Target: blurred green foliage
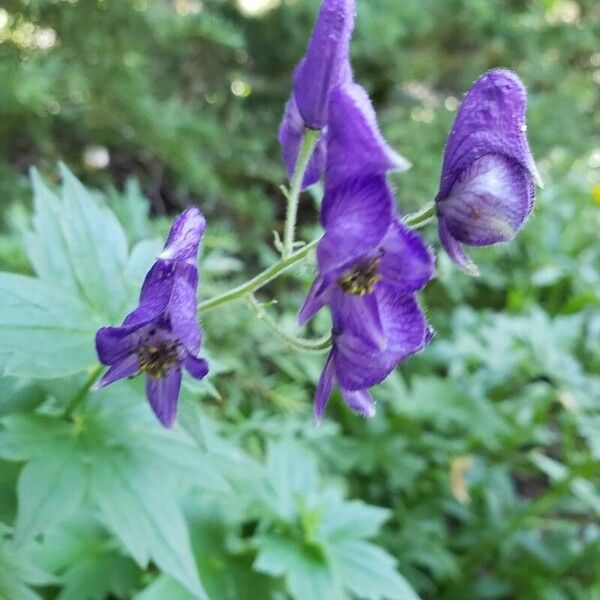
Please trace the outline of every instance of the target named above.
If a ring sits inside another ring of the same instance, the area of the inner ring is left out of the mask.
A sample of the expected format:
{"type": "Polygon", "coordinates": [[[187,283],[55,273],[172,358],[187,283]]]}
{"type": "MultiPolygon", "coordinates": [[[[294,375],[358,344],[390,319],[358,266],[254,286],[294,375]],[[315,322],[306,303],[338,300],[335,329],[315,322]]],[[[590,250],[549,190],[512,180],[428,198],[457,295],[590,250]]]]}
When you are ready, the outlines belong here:
{"type": "MultiPolygon", "coordinates": [[[[191,202],[199,203],[209,220],[202,267],[202,297],[222,291],[275,260],[271,230],[281,228],[283,175],[275,137],[294,64],[303,52],[318,1],[277,2],[261,15],[250,15],[228,0],[4,0],[0,9],[0,189],[2,196],[1,270],[37,274],[28,297],[41,299],[35,317],[76,324],[70,340],[45,338],[40,346],[1,315],[0,365],[15,376],[0,378],[0,455],[7,461],[0,463],[0,597],[21,600],[38,597],[72,600],[123,598],[185,600],[196,585],[193,560],[211,600],[267,598],[410,598],[410,591],[393,564],[423,598],[588,600],[600,597],[600,51],[600,5],[592,0],[362,0],[352,50],[355,73],[372,93],[386,137],[415,167],[394,179],[401,210],[412,210],[435,195],[444,140],[462,94],[482,71],[498,65],[513,68],[530,90],[529,133],[545,182],[534,215],[515,243],[474,253],[483,277],[469,280],[439,255],[438,277],[423,296],[437,335],[431,346],[375,390],[379,416],[368,422],[351,415],[336,396],[320,430],[311,421],[311,399],[324,357],[300,355],[282,345],[242,303],[203,316],[213,375],[208,384],[186,384],[178,430],[172,435],[157,431],[136,382],[92,395],[73,424],[56,417],[86,380],[81,374],[46,380],[40,377],[73,373],[92,359],[91,335],[103,319],[118,319],[118,302],[133,293],[168,222],[164,216],[191,202]],[[69,287],[68,270],[43,270],[51,231],[83,227],[102,227],[123,285],[114,291],[94,275],[101,257],[73,252],[95,293],[55,311],[51,286],[69,287]],[[85,183],[101,190],[121,225],[72,181],[72,210],[54,211],[31,224],[32,192],[27,171],[36,165],[46,181],[57,182],[57,160],[65,161],[85,183]],[[43,504],[44,482],[67,502],[43,504]],[[11,527],[25,547],[13,551],[11,527]]],[[[310,265],[271,285],[260,299],[279,299],[268,310],[290,328],[313,272],[310,265]]],[[[304,238],[316,236],[316,203],[306,194],[301,221],[304,238]]],[[[3,283],[0,311],[12,309],[11,288],[3,283]]],[[[328,329],[327,315],[318,316],[315,334],[328,329]]],[[[425,233],[437,248],[434,228],[425,233]]]]}

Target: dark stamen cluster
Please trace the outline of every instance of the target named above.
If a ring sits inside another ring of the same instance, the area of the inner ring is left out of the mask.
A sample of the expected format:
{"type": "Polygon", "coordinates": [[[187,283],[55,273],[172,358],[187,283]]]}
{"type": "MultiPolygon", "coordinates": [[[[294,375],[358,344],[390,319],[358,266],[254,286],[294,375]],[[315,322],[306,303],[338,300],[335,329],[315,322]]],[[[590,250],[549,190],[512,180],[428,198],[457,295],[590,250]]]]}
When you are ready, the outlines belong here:
{"type": "Polygon", "coordinates": [[[140,347],[137,352],[140,371],[147,374],[156,379],[164,377],[168,371],[178,360],[178,344],[173,341],[168,342],[158,342],[154,344],[140,347]]]}
{"type": "Polygon", "coordinates": [[[382,277],[379,271],[380,258],[375,258],[368,261],[363,262],[344,273],[338,281],[341,288],[347,293],[358,296],[363,296],[371,293],[377,283],[382,277]]]}

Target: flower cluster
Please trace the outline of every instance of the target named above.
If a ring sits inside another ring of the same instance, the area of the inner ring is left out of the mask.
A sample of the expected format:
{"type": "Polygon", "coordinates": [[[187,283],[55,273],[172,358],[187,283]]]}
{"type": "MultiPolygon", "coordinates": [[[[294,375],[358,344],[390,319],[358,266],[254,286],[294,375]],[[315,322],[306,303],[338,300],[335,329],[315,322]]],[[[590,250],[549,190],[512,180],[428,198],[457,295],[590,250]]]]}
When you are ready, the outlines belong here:
{"type": "Polygon", "coordinates": [[[197,257],[199,246],[205,227],[205,219],[196,207],[187,210],[176,219],[172,227],[164,249],[148,273],[143,284],[138,307],[127,316],[120,327],[105,327],[98,330],[96,337],[96,349],[101,362],[110,367],[97,384],[100,389],[120,379],[144,373],[146,377],[146,393],[153,411],[165,427],[171,427],[175,420],[183,366],[195,379],[204,379],[209,369],[207,361],[198,357],[202,339],[201,331],[197,318],[197,300],[196,296],[198,281],[197,257]]]}
{"type": "MultiPolygon", "coordinates": [[[[366,90],[354,81],[348,52],[355,18],[355,0],[324,0],[306,53],[295,70],[292,94],[286,106],[279,133],[284,162],[297,194],[288,196],[288,219],[292,226],[288,249],[293,248],[293,229],[299,191],[324,178],[325,192],[320,213],[324,234],[317,247],[317,275],[297,318],[302,326],[326,305],[332,316],[332,347],[316,390],[315,415],[320,420],[335,385],[349,408],[367,417],[375,414],[369,389],[384,380],[398,364],[427,345],[433,335],[415,295],[434,277],[434,256],[418,233],[408,228],[396,211],[395,199],[387,178],[389,172],[406,170],[410,164],[387,144],[379,129],[376,114],[366,90]]],[[[528,143],[525,124],[526,92],[517,75],[499,68],[482,75],[464,99],[446,145],[439,192],[434,203],[441,243],[453,261],[475,275],[476,269],[462,245],[483,246],[512,240],[532,211],[538,175],[528,143]]],[[[145,278],[138,307],[126,317],[121,327],[104,327],[97,332],[96,347],[101,362],[109,367],[97,386],[102,387],[122,378],[145,373],[148,401],[161,423],[169,428],[175,421],[183,366],[198,380],[208,374],[208,363],[198,356],[202,338],[197,316],[197,254],[206,223],[200,211],[192,207],[175,220],[164,249],[145,278]]],[[[247,296],[273,278],[269,273],[208,302],[212,306],[247,296]]],[[[283,263],[289,264],[290,255],[285,253],[283,263]]]]}
{"type": "Polygon", "coordinates": [[[316,418],[321,419],[333,388],[337,383],[347,406],[365,416],[374,415],[373,401],[367,389],[385,379],[399,362],[421,349],[431,337],[430,329],[414,295],[433,277],[433,257],[418,234],[408,229],[395,212],[395,199],[386,178],[388,171],[407,169],[408,163],[388,146],[379,130],[374,109],[364,88],[353,81],[348,52],[355,7],[352,1],[325,0],[305,57],[297,68],[292,97],[287,106],[280,132],[283,154],[288,170],[292,171],[303,129],[318,127],[324,131],[304,181],[307,186],[324,173],[326,187],[320,216],[325,233],[317,248],[318,274],[298,317],[302,325],[324,306],[329,306],[333,324],[333,345],[318,385],[315,402],[316,418]],[[337,62],[325,66],[325,60],[337,62]]]}

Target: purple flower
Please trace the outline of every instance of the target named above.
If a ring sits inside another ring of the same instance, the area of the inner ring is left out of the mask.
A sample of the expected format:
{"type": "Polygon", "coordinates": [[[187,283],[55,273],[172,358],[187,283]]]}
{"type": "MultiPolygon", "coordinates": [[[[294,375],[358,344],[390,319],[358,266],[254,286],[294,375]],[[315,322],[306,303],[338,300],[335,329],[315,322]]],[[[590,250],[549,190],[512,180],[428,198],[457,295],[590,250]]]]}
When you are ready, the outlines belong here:
{"type": "Polygon", "coordinates": [[[293,93],[299,113],[306,127],[313,129],[322,129],[327,125],[330,95],[335,86],[344,79],[351,77],[349,62],[349,45],[353,29],[356,9],[354,0],[323,0],[314,30],[309,43],[306,54],[297,67],[294,77],[293,93]]]}
{"type": "Polygon", "coordinates": [[[338,306],[339,296],[334,299],[331,306],[334,324],[333,331],[333,348],[327,360],[316,390],[314,410],[317,422],[321,421],[329,398],[335,385],[339,386],[344,401],[352,410],[366,417],[372,417],[375,413],[373,401],[368,389],[384,380],[399,363],[423,348],[431,339],[431,331],[413,294],[401,294],[391,286],[379,285],[377,290],[379,317],[386,342],[384,350],[375,348],[354,332],[352,327],[346,327],[345,312],[345,305],[338,306]]]}
{"type": "Polygon", "coordinates": [[[96,349],[101,362],[109,367],[96,387],[102,388],[120,379],[144,373],[146,377],[146,393],[153,411],[165,427],[171,427],[175,421],[183,365],[195,379],[203,379],[209,371],[208,363],[197,356],[200,350],[202,335],[196,315],[197,309],[196,293],[198,284],[198,272],[196,263],[199,246],[205,227],[205,220],[198,208],[189,208],[175,220],[163,251],[147,275],[142,287],[139,306],[127,316],[121,327],[107,327],[99,329],[96,335],[96,349]]]}
{"type": "Polygon", "coordinates": [[[299,324],[303,324],[325,305],[330,304],[335,313],[338,308],[342,314],[343,328],[379,349],[384,349],[388,343],[379,310],[379,290],[390,288],[400,295],[410,295],[423,288],[432,277],[434,268],[432,255],[419,235],[406,227],[393,211],[393,195],[384,176],[370,175],[350,179],[326,193],[323,203],[321,218],[325,233],[317,248],[318,274],[299,313],[299,324]]]}
{"type": "MultiPolygon", "coordinates": [[[[294,172],[303,135],[305,129],[325,130],[328,124],[331,93],[338,84],[352,78],[349,56],[349,44],[354,24],[355,10],[355,0],[323,0],[315,28],[311,37],[306,54],[297,67],[295,72],[292,95],[286,106],[285,113],[279,131],[279,140],[282,147],[283,155],[289,178],[294,172]]],[[[319,180],[325,166],[326,146],[326,130],[324,131],[317,145],[304,178],[303,187],[307,187],[319,180]]]]}
{"type": "Polygon", "coordinates": [[[374,411],[367,389],[385,379],[398,363],[421,349],[430,339],[429,327],[414,294],[426,285],[433,275],[434,269],[432,255],[419,235],[406,227],[393,211],[393,196],[384,175],[353,177],[326,193],[321,216],[325,232],[317,250],[318,273],[299,315],[299,323],[303,324],[328,303],[332,314],[334,346],[326,364],[317,392],[315,407],[317,418],[321,418],[328,397],[334,385],[338,383],[346,403],[354,410],[368,416],[374,411]]]}
{"type": "Polygon", "coordinates": [[[439,192],[436,199],[440,239],[449,256],[458,264],[474,273],[476,269],[461,245],[483,246],[511,240],[522,226],[532,210],[535,196],[535,183],[540,181],[526,136],[526,90],[517,76],[509,71],[498,69],[486,73],[473,86],[462,103],[446,145],[439,192]]]}
{"type": "MultiPolygon", "coordinates": [[[[404,171],[410,167],[410,163],[391,148],[382,136],[378,125],[375,111],[365,89],[349,79],[333,89],[330,96],[329,123],[318,142],[304,177],[303,187],[307,187],[319,180],[324,170],[326,170],[328,188],[348,178],[362,174],[384,174],[390,171],[404,171]]],[[[287,171],[290,178],[295,168],[304,129],[304,125],[293,98],[287,105],[279,136],[287,171]]]]}

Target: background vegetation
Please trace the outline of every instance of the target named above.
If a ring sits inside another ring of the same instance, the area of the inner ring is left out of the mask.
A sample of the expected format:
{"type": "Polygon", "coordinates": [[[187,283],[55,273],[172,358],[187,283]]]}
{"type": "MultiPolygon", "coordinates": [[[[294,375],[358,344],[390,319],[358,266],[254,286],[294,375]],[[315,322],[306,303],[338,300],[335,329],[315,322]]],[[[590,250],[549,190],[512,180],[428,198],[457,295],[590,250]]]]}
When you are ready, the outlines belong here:
{"type": "MultiPolygon", "coordinates": [[[[437,335],[432,345],[377,388],[378,417],[368,422],[353,415],[334,397],[322,428],[313,425],[311,401],[323,357],[297,354],[278,342],[243,304],[228,306],[203,318],[213,370],[209,384],[186,385],[178,430],[162,433],[152,421],[139,382],[125,383],[87,398],[70,422],[60,416],[87,378],[79,372],[93,361],[92,335],[96,326],[121,318],[115,297],[131,298],[170,215],[193,202],[201,206],[209,221],[202,267],[202,298],[221,291],[273,261],[272,230],[281,228],[284,205],[278,186],[285,181],[275,138],[294,65],[304,50],[318,1],[196,0],[3,0],[0,10],[0,265],[2,270],[33,275],[30,299],[55,285],[95,290],[85,307],[83,350],[14,325],[11,290],[0,288],[0,416],[0,598],[77,600],[119,598],[185,600],[197,589],[196,568],[211,599],[413,598],[410,586],[424,599],[600,599],[600,5],[592,0],[361,0],[352,51],[355,71],[374,97],[386,137],[415,167],[394,179],[401,211],[410,211],[428,202],[436,192],[444,140],[462,94],[479,74],[495,65],[513,68],[530,90],[529,133],[546,184],[530,222],[514,244],[475,253],[483,275],[475,281],[461,274],[440,254],[437,279],[423,297],[437,335]],[[71,248],[76,274],[43,266],[40,257],[57,255],[52,231],[75,235],[82,226],[104,232],[103,245],[71,248]],[[68,165],[85,184],[105,194],[92,197],[66,172],[59,201],[50,191],[59,180],[58,160],[68,165]],[[102,264],[122,264],[123,278],[100,282],[102,264]],[[34,207],[29,168],[39,168],[34,207]],[[121,225],[101,205],[108,202],[121,225]]],[[[260,299],[279,298],[270,311],[290,327],[312,274],[311,265],[272,285],[260,299]]],[[[319,193],[306,194],[301,219],[304,239],[315,237],[319,193]]],[[[56,306],[57,322],[79,318],[68,306],[56,306]]],[[[315,334],[327,330],[326,315],[315,324],[315,334]]],[[[437,248],[435,230],[425,233],[437,248]]]]}

